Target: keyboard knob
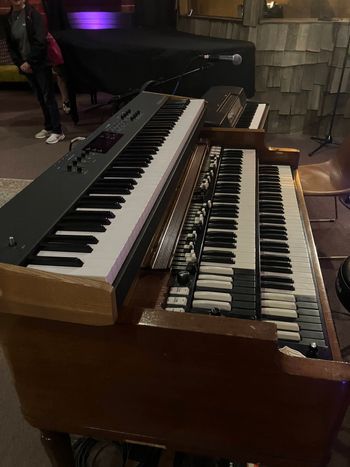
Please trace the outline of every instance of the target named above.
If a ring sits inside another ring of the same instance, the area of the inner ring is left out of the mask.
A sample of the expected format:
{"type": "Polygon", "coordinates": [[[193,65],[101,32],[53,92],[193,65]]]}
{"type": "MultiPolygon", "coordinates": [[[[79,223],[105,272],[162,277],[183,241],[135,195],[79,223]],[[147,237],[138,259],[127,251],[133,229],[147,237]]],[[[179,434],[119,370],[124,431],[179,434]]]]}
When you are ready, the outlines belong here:
{"type": "Polygon", "coordinates": [[[8,244],[11,248],[12,247],[16,246],[17,242],[16,243],[15,237],[11,236],[10,236],[8,240],[8,244]]]}
{"type": "Polygon", "coordinates": [[[318,356],[318,347],[316,342],[312,342],[309,346],[307,354],[308,359],[309,358],[317,358],[318,356]]]}
{"type": "Polygon", "coordinates": [[[67,166],[67,171],[70,172],[72,171],[72,166],[73,165],[69,164],[67,166]]]}
{"type": "Polygon", "coordinates": [[[179,271],[177,274],[177,280],[180,285],[184,285],[188,284],[190,277],[190,275],[188,271],[179,271]]]}
{"type": "Polygon", "coordinates": [[[214,308],[210,310],[209,314],[215,316],[221,316],[221,313],[219,309],[218,308],[214,308]]]}
{"type": "Polygon", "coordinates": [[[191,274],[195,274],[197,270],[197,263],[195,262],[189,262],[186,267],[186,270],[191,274]]]}

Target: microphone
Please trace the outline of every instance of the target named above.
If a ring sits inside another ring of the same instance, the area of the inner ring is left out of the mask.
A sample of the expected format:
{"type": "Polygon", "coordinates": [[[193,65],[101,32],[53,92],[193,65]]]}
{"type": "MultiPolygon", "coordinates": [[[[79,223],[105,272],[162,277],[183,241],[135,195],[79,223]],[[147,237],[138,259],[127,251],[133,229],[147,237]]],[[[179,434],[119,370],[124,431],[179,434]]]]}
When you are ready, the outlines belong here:
{"type": "Polygon", "coordinates": [[[232,62],[233,65],[240,65],[242,62],[242,57],[240,54],[228,55],[205,54],[204,54],[200,56],[205,60],[212,61],[212,62],[221,61],[225,61],[232,62]]]}

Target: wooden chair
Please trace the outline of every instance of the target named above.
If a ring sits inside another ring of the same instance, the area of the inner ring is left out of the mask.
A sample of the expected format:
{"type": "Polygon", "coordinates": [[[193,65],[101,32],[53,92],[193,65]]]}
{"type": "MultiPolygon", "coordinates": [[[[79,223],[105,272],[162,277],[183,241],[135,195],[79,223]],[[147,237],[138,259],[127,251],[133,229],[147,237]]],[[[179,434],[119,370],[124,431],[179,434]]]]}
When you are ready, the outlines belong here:
{"type": "MultiPolygon", "coordinates": [[[[335,218],[313,219],[309,220],[316,222],[335,222],[338,218],[337,197],[350,194],[350,136],[343,143],[338,150],[335,156],[329,160],[323,163],[300,166],[298,170],[301,180],[304,196],[330,196],[334,198],[335,214],[335,218]]],[[[330,257],[320,257],[320,259],[346,259],[348,256],[332,256],[330,257]]]]}

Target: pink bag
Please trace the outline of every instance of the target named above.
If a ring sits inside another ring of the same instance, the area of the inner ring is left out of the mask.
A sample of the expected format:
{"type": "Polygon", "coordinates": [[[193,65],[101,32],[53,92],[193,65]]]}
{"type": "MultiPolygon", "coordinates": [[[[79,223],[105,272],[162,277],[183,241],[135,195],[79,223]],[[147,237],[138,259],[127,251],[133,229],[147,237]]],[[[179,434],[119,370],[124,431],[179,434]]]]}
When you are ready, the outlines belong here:
{"type": "Polygon", "coordinates": [[[47,56],[49,63],[53,66],[62,65],[64,62],[63,56],[60,48],[54,37],[48,31],[47,36],[47,56]]]}

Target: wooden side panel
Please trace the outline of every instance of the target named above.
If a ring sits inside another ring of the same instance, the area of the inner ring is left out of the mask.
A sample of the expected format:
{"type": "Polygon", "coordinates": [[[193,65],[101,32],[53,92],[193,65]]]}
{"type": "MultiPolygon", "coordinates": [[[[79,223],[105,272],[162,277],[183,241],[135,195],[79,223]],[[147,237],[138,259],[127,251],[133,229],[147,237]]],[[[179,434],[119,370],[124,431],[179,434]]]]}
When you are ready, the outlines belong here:
{"type": "Polygon", "coordinates": [[[27,268],[0,263],[0,314],[5,313],[71,322],[93,325],[109,325],[115,322],[117,314],[114,288],[108,284],[95,280],[31,270],[27,268]]]}
{"type": "Polygon", "coordinates": [[[350,367],[343,363],[319,361],[286,356],[277,350],[275,327],[267,323],[165,312],[143,311],[137,324],[117,324],[107,327],[92,327],[20,317],[0,315],[0,339],[10,364],[24,415],[31,424],[43,430],[78,433],[99,438],[132,440],[166,446],[172,449],[215,456],[265,462],[270,466],[296,465],[325,466],[331,442],[342,418],[349,398],[350,367]]]}
{"type": "Polygon", "coordinates": [[[329,344],[331,349],[332,355],[335,360],[340,360],[342,359],[338,341],[327,296],[327,294],[323,280],[322,272],[320,266],[317,252],[313,237],[311,225],[309,220],[308,213],[304,198],[299,175],[296,173],[295,178],[296,190],[299,206],[301,216],[303,220],[306,236],[308,242],[310,258],[312,263],[320,299],[322,310],[329,339],[329,344]]]}

